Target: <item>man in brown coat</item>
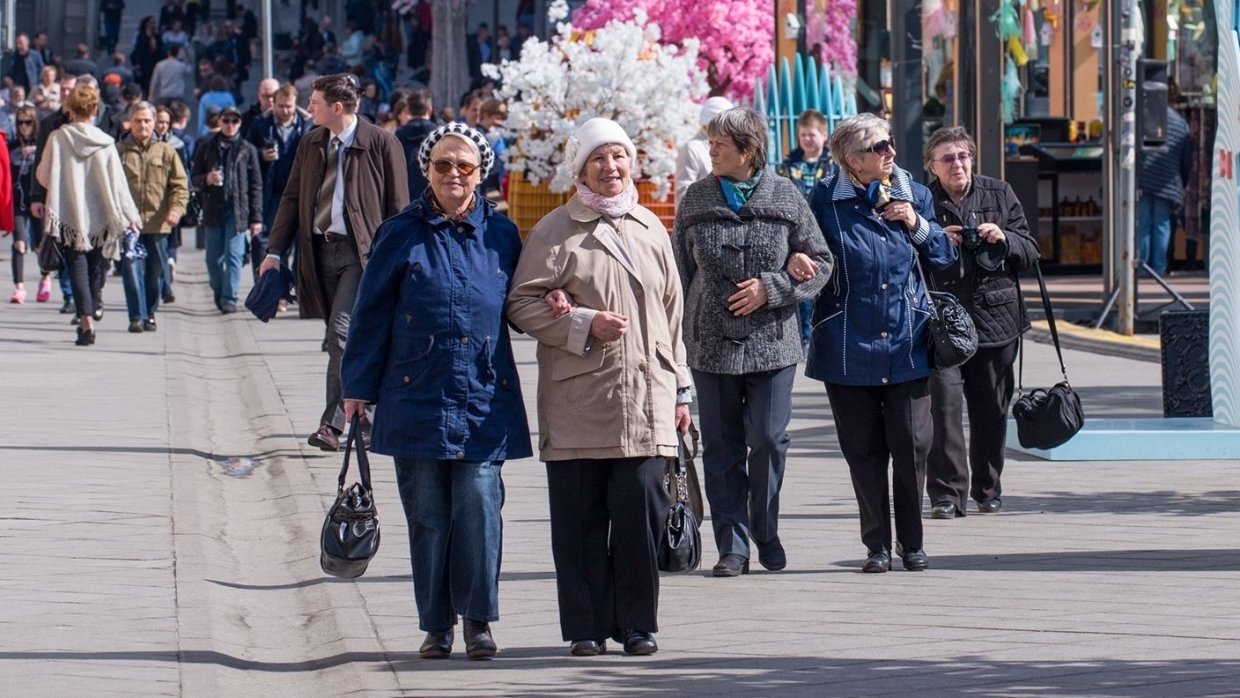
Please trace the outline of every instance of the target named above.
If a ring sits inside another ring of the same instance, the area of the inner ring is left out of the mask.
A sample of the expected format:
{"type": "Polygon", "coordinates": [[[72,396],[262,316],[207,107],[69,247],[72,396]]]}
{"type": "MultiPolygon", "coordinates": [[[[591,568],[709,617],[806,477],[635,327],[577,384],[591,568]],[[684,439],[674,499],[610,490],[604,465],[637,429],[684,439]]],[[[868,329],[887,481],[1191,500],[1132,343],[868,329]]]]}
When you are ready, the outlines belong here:
{"type": "Polygon", "coordinates": [[[318,428],[307,441],[325,451],[336,451],[345,425],[340,380],[340,365],[359,282],[373,243],[373,235],[383,221],[401,211],[408,203],[407,168],[401,145],[393,135],[356,115],[361,86],[352,74],[322,76],[313,82],[310,109],[316,127],[301,139],[268,241],[268,253],[259,272],[275,269],[296,240],[298,247],[296,266],[299,314],[303,318],[323,318],[327,324],[327,346],[326,405],[318,428]]]}

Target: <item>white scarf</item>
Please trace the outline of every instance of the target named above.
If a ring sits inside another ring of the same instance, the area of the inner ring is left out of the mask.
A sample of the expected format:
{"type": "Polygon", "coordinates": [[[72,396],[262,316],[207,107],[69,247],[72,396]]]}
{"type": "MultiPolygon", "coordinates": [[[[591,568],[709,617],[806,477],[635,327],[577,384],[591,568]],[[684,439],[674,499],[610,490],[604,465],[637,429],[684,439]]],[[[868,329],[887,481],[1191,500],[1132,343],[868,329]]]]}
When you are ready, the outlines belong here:
{"type": "Polygon", "coordinates": [[[113,139],[90,123],[74,122],[60,127],[50,135],[38,174],[41,182],[46,182],[45,215],[45,233],[83,253],[99,246],[107,259],[119,258],[119,240],[131,221],[140,220],[140,214],[133,200],[122,164],[113,139]]]}
{"type": "Polygon", "coordinates": [[[619,219],[636,207],[638,202],[638,194],[635,186],[630,178],[622,192],[614,196],[609,197],[598,194],[589,189],[586,185],[579,181],[576,184],[577,193],[583,203],[597,212],[612,219],[619,219]]]}

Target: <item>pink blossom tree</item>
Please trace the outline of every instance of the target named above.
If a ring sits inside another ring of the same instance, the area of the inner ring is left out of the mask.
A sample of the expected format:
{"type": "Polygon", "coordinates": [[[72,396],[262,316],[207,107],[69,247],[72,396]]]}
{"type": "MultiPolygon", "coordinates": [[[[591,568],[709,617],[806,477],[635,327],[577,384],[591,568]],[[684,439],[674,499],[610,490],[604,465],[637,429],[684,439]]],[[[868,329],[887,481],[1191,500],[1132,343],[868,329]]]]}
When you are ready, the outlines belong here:
{"type": "Polygon", "coordinates": [[[772,0],[696,0],[690,3],[679,0],[589,0],[573,13],[572,24],[577,28],[587,30],[598,28],[613,20],[627,21],[634,19],[639,10],[645,11],[648,23],[659,26],[662,44],[681,46],[691,39],[699,42],[699,65],[706,74],[711,95],[727,95],[735,100],[750,97],[757,81],[765,77],[774,60],[774,6],[772,0]]]}

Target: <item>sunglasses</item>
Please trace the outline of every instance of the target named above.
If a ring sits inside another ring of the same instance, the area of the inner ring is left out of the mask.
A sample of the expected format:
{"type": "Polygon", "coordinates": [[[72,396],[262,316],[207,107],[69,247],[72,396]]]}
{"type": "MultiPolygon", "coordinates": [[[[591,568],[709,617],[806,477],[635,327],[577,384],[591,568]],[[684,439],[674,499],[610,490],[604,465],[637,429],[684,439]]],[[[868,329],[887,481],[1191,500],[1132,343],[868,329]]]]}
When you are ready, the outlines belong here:
{"type": "Polygon", "coordinates": [[[221,119],[221,123],[226,124],[240,124],[242,119],[232,118],[221,119]]]}
{"type": "Polygon", "coordinates": [[[19,120],[16,122],[18,126],[26,126],[33,125],[35,121],[29,120],[19,120]]]}
{"type": "Polygon", "coordinates": [[[951,165],[958,161],[962,163],[967,163],[971,161],[971,155],[967,152],[962,152],[958,154],[948,154],[938,159],[937,161],[945,165],[951,165]]]}
{"type": "Polygon", "coordinates": [[[889,138],[877,142],[866,148],[864,148],[862,152],[869,152],[881,155],[885,155],[895,150],[895,144],[893,139],[889,138]]]}
{"type": "Polygon", "coordinates": [[[442,160],[437,160],[432,163],[433,168],[437,173],[445,175],[449,174],[455,170],[460,172],[461,175],[467,177],[471,175],[478,169],[478,165],[466,162],[455,162],[446,159],[442,160]]]}

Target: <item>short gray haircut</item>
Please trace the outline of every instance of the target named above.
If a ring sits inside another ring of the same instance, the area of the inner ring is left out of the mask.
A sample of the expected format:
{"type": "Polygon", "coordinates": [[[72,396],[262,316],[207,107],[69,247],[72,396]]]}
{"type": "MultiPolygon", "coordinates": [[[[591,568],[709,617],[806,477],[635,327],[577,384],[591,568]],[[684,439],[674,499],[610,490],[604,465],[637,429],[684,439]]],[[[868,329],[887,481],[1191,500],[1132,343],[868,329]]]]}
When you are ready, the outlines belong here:
{"type": "Polygon", "coordinates": [[[147,101],[139,101],[132,104],[127,113],[127,117],[131,119],[139,111],[149,111],[153,119],[157,116],[157,111],[154,105],[147,101]]]}
{"type": "Polygon", "coordinates": [[[831,136],[829,145],[832,159],[842,166],[846,165],[845,156],[849,154],[858,154],[864,152],[876,141],[890,137],[891,129],[889,122],[873,114],[863,113],[845,119],[836,124],[831,136]]]}
{"type": "Polygon", "coordinates": [[[706,132],[709,137],[729,137],[741,153],[753,155],[753,170],[755,174],[760,171],[767,165],[769,132],[766,120],[760,113],[750,107],[742,106],[725,110],[712,118],[706,127],[706,132]]]}

